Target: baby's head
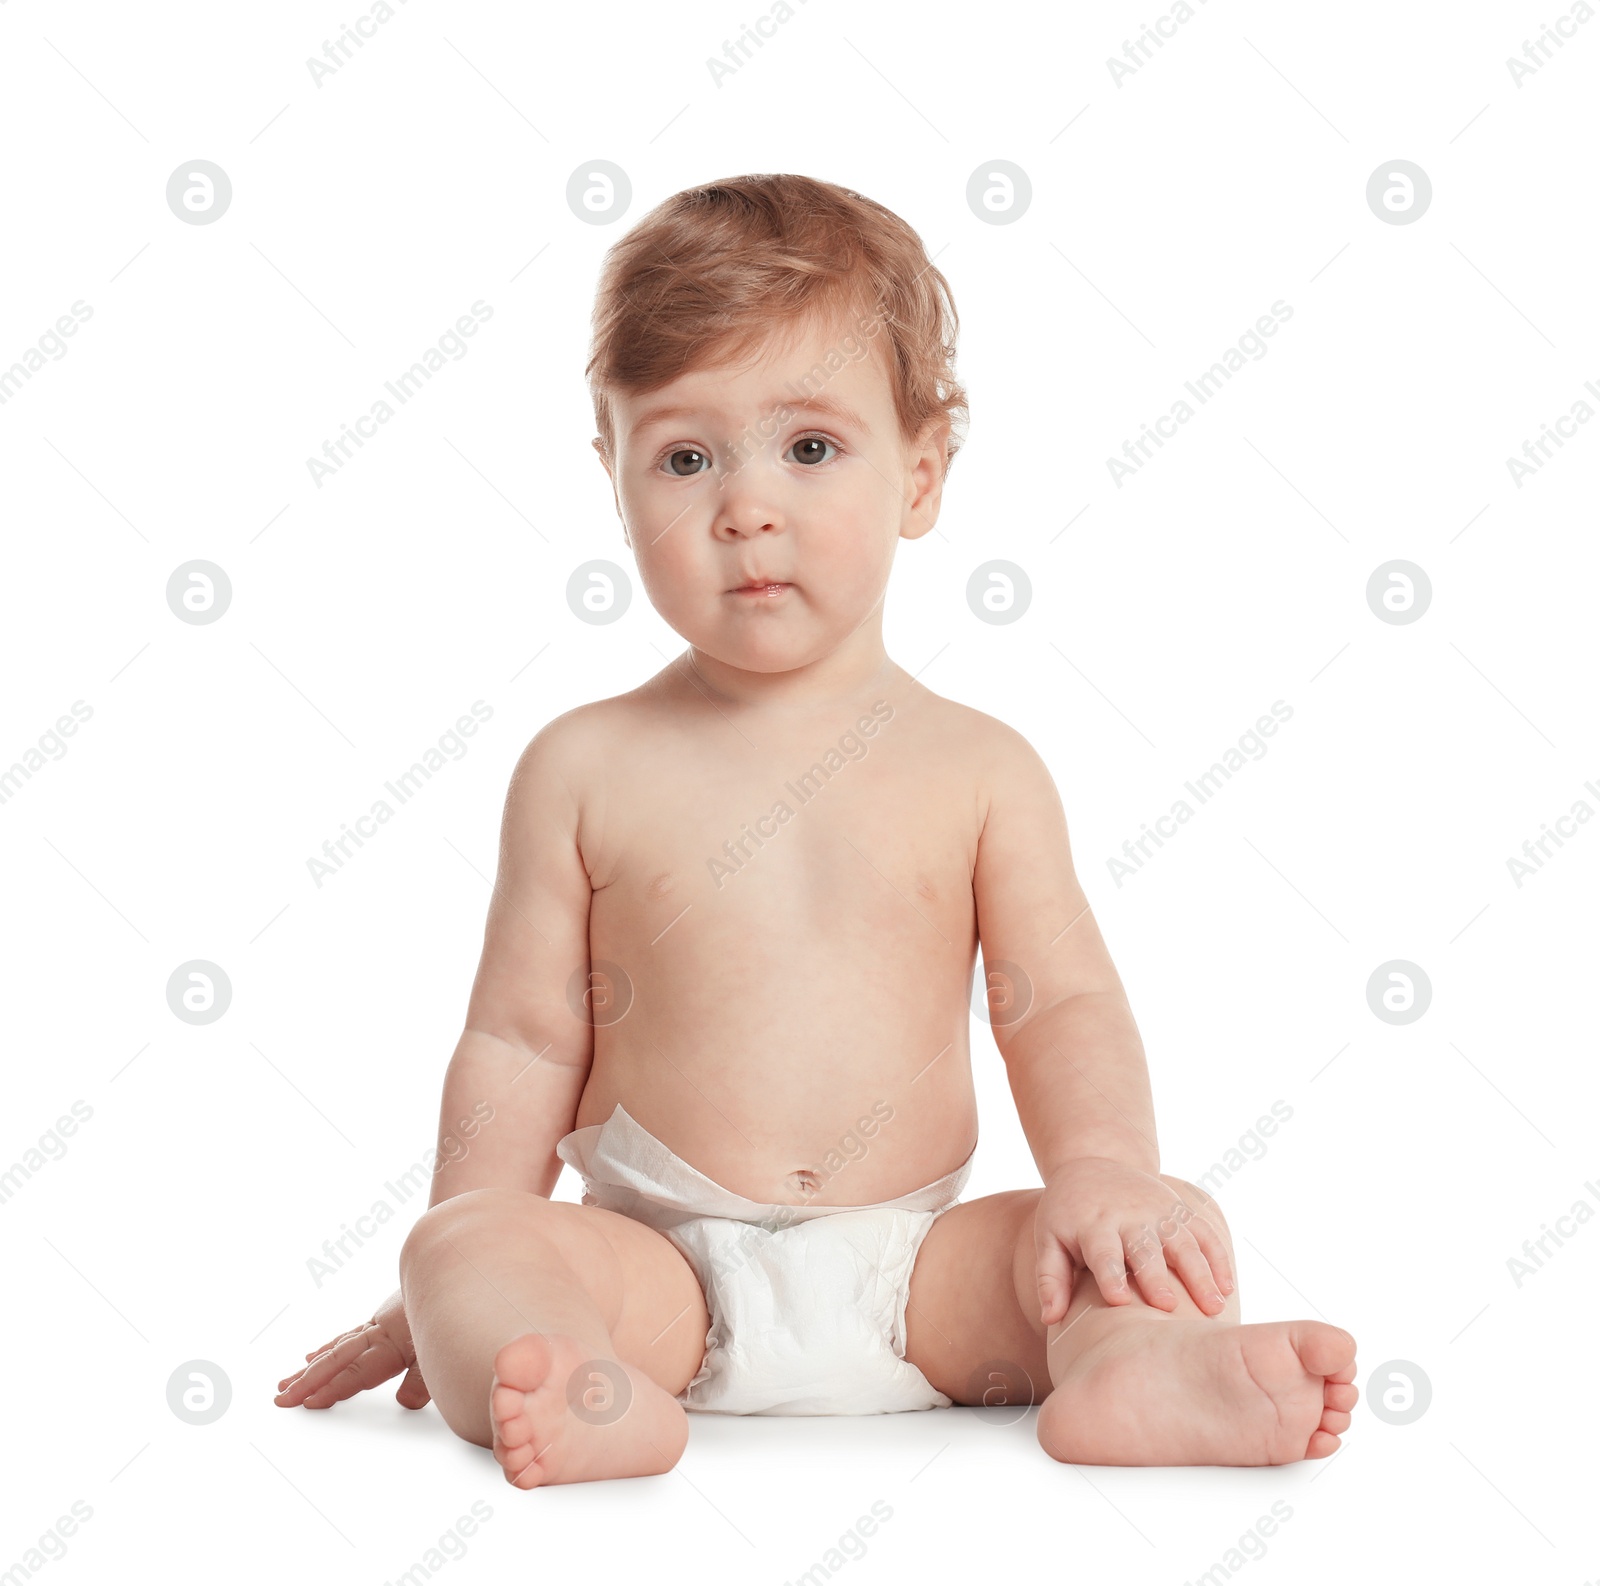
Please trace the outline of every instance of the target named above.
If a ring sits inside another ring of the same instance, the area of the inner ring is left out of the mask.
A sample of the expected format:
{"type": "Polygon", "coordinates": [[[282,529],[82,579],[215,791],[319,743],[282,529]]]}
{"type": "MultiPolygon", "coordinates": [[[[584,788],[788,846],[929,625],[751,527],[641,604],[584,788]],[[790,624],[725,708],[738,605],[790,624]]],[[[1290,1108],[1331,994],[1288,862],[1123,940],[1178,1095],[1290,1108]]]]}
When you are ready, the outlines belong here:
{"type": "Polygon", "coordinates": [[[619,515],[650,600],[668,623],[701,652],[743,672],[777,673],[811,665],[853,640],[881,646],[881,604],[898,538],[915,539],[934,526],[946,471],[965,433],[966,398],[952,371],[958,320],[948,287],[910,226],[879,204],[841,187],[795,175],[751,175],[686,190],[659,204],[610,250],[599,285],[588,374],[599,433],[593,442],[612,480],[619,515]]]}

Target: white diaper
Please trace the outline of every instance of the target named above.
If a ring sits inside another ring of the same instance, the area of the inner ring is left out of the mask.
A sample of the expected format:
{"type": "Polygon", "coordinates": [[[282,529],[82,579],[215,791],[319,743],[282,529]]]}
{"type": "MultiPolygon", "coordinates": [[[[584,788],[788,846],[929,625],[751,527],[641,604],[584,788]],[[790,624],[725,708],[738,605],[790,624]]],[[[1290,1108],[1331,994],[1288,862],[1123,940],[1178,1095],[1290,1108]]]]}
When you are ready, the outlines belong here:
{"type": "Polygon", "coordinates": [[[972,1158],[935,1183],[888,1202],[862,1207],[762,1205],[723,1188],[675,1155],[618,1105],[604,1123],[572,1131],[557,1144],[557,1154],[585,1180],[583,1201],[619,1213],[661,1231],[688,1259],[704,1291],[710,1318],[704,1360],[679,1400],[689,1410],[727,1414],[852,1415],[944,1408],[951,1404],[904,1355],[906,1306],[915,1254],[937,1215],[955,1204],[971,1172],[972,1158]]]}

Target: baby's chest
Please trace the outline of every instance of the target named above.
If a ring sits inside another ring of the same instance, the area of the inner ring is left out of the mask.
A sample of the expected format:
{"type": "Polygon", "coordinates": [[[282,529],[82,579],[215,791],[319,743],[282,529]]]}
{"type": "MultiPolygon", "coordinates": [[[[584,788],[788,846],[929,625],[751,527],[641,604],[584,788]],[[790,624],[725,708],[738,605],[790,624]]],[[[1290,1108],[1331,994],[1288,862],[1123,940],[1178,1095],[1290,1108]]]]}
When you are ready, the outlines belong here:
{"type": "Polygon", "coordinates": [[[784,934],[786,919],[795,930],[918,930],[916,915],[942,932],[963,932],[970,919],[978,820],[971,788],[960,775],[917,775],[905,766],[873,765],[868,758],[818,752],[754,774],[744,769],[656,777],[651,785],[635,784],[610,812],[607,886],[595,897],[596,908],[664,923],[695,904],[729,930],[784,934]]]}

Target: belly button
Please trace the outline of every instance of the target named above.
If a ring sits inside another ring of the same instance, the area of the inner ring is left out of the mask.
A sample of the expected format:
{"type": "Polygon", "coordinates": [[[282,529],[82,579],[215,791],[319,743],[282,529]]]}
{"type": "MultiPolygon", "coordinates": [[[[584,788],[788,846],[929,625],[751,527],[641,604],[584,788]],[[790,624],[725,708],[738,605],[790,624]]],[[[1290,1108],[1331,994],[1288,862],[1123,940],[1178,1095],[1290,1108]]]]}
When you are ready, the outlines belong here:
{"type": "Polygon", "coordinates": [[[815,1194],[820,1188],[821,1182],[819,1176],[809,1170],[801,1169],[790,1175],[791,1183],[798,1194],[808,1197],[815,1194]]]}

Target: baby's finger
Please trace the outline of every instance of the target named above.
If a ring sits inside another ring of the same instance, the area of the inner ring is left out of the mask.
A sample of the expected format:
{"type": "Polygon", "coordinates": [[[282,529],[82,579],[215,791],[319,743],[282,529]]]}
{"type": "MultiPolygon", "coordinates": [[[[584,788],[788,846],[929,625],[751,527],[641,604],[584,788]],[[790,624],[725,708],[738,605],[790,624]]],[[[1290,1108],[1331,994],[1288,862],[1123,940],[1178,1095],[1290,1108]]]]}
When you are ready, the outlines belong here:
{"type": "Polygon", "coordinates": [[[411,1364],[396,1394],[397,1401],[404,1407],[412,1409],[420,1409],[430,1401],[431,1394],[424,1381],[419,1368],[416,1364],[411,1364]]]}
{"type": "Polygon", "coordinates": [[[1188,1221],[1188,1230],[1202,1250],[1216,1279],[1219,1290],[1224,1297],[1230,1294],[1237,1284],[1227,1246],[1215,1226],[1201,1214],[1197,1214],[1188,1221]]]}
{"type": "Polygon", "coordinates": [[[358,1334],[313,1359],[299,1375],[285,1386],[281,1386],[275,1401],[288,1407],[302,1403],[307,1396],[317,1391],[368,1346],[358,1334]]]}
{"type": "Polygon", "coordinates": [[[1084,1263],[1095,1278],[1103,1298],[1110,1306],[1130,1303],[1133,1297],[1128,1285],[1121,1241],[1112,1230],[1094,1235],[1084,1242],[1084,1263]]]}
{"type": "Polygon", "coordinates": [[[337,1346],[341,1340],[337,1339],[331,1341],[320,1349],[309,1354],[305,1358],[308,1364],[290,1372],[285,1378],[281,1379],[278,1385],[280,1390],[292,1382],[303,1376],[313,1362],[325,1356],[337,1346]]]}
{"type": "Polygon", "coordinates": [[[1177,1300],[1159,1241],[1150,1230],[1129,1228],[1124,1235],[1124,1246],[1128,1256],[1128,1264],[1133,1273],[1140,1292],[1148,1303],[1158,1309],[1169,1311],[1176,1308],[1177,1300]]]}
{"type": "Polygon", "coordinates": [[[369,1321],[346,1330],[337,1335],[315,1350],[308,1353],[305,1358],[309,1361],[327,1352],[342,1343],[364,1332],[375,1324],[369,1321]]]}
{"type": "Polygon", "coordinates": [[[306,1407],[316,1409],[325,1408],[368,1389],[375,1387],[399,1372],[404,1364],[393,1347],[384,1341],[365,1349],[359,1357],[346,1365],[323,1386],[307,1397],[306,1407]]]}
{"type": "Polygon", "coordinates": [[[353,1362],[344,1367],[311,1393],[307,1394],[303,1402],[306,1407],[312,1409],[324,1409],[353,1396],[367,1385],[361,1380],[358,1364],[353,1362]]]}
{"type": "Polygon", "coordinates": [[[1207,1315],[1217,1315],[1223,1308],[1225,1303],[1212,1269],[1202,1248],[1186,1231],[1181,1231],[1166,1246],[1167,1259],[1179,1275],[1198,1307],[1207,1315]]]}
{"type": "Polygon", "coordinates": [[[325,1361],[318,1361],[307,1367],[305,1371],[279,1390],[274,1402],[283,1407],[294,1407],[302,1403],[309,1394],[318,1390],[332,1373],[325,1361]]]}
{"type": "Polygon", "coordinates": [[[1036,1235],[1036,1281],[1040,1302],[1042,1323],[1047,1326],[1059,1321],[1065,1314],[1070,1302],[1072,1287],[1072,1272],[1070,1258],[1058,1239],[1046,1232],[1036,1235]]]}

